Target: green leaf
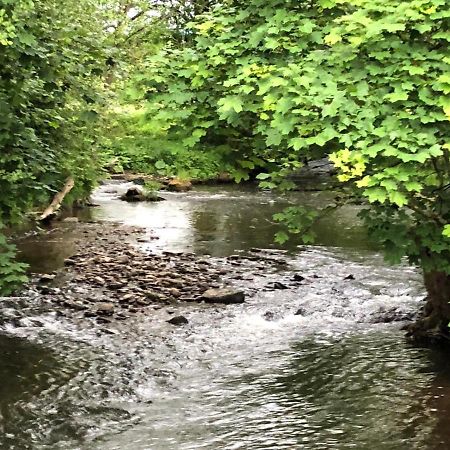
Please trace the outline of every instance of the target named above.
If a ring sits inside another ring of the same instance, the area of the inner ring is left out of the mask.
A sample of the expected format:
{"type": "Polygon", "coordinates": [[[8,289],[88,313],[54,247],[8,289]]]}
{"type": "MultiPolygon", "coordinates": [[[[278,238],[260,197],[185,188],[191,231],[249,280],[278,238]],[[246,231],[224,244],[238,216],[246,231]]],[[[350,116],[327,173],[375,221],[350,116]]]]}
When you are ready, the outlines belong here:
{"type": "Polygon", "coordinates": [[[161,170],[167,168],[167,164],[162,160],[159,160],[155,162],[155,168],[159,170],[161,170]]]}
{"type": "Polygon", "coordinates": [[[275,234],[275,239],[274,237],[275,242],[282,245],[282,244],[286,243],[289,239],[289,235],[286,233],[282,231],[280,231],[275,234]]]}
{"type": "Polygon", "coordinates": [[[222,117],[228,117],[232,113],[239,113],[243,111],[243,102],[239,96],[228,96],[223,98],[218,101],[219,108],[218,110],[222,117]]]}

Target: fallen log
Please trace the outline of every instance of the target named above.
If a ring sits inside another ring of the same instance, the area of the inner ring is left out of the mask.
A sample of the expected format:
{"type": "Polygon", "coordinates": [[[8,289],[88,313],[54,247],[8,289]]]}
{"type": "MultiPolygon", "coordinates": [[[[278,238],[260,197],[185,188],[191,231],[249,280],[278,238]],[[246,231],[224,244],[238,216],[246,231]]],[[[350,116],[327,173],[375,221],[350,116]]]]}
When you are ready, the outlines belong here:
{"type": "Polygon", "coordinates": [[[62,190],[55,195],[52,201],[38,219],[43,222],[47,221],[51,219],[55,216],[56,212],[60,207],[62,202],[67,194],[72,190],[75,184],[74,179],[71,177],[67,179],[67,180],[62,190]]]}

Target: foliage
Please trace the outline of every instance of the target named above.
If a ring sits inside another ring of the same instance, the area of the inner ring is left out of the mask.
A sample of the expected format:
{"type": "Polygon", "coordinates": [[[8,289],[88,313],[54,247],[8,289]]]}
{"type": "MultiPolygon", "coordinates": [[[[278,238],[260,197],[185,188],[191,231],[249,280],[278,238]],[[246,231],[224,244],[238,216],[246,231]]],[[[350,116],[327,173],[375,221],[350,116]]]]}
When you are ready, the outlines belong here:
{"type": "MultiPolygon", "coordinates": [[[[193,46],[182,50],[169,48],[147,61],[147,76],[142,82],[148,101],[161,107],[157,118],[164,121],[169,134],[185,134],[184,144],[194,149],[211,144],[227,146],[235,155],[241,166],[242,178],[255,168],[264,169],[266,181],[275,184],[279,174],[298,165],[303,159],[329,155],[339,170],[339,179],[351,189],[351,198],[369,204],[362,215],[372,236],[383,245],[390,261],[399,261],[404,254],[427,271],[437,270],[450,272],[449,203],[450,187],[449,138],[450,98],[449,10],[446,0],[315,0],[308,2],[251,0],[245,3],[234,1],[204,17],[193,25],[197,34],[193,46]]],[[[296,229],[293,210],[286,213],[292,229],[296,229]]]]}
{"type": "Polygon", "coordinates": [[[117,107],[106,120],[105,127],[107,131],[102,141],[102,153],[105,167],[110,171],[115,172],[127,171],[153,174],[163,176],[175,176],[188,179],[192,178],[202,180],[216,177],[220,172],[232,170],[233,166],[227,160],[228,154],[220,148],[209,149],[203,148],[198,149],[194,152],[185,147],[177,135],[168,136],[161,123],[152,119],[156,114],[137,107],[132,104],[117,107]]]}
{"type": "Polygon", "coordinates": [[[27,281],[27,277],[24,274],[26,268],[26,264],[20,263],[15,261],[16,253],[15,247],[7,242],[5,236],[0,233],[0,295],[11,295],[23,282],[27,281]]]}
{"type": "MultiPolygon", "coordinates": [[[[316,220],[319,216],[318,212],[304,207],[288,207],[282,213],[274,214],[274,220],[283,223],[289,233],[294,234],[300,234],[302,241],[306,244],[314,242],[316,236],[315,232],[311,229],[316,220]]],[[[289,234],[283,231],[278,231],[275,237],[276,242],[283,244],[289,239],[289,234]]]]}
{"type": "Polygon", "coordinates": [[[144,188],[147,192],[152,193],[154,193],[158,191],[162,188],[162,184],[159,182],[155,180],[146,180],[144,184],[144,188]]]}
{"type": "MultiPolygon", "coordinates": [[[[81,0],[63,4],[56,0],[0,0],[0,222],[9,223],[18,222],[26,212],[47,202],[61,187],[68,176],[73,176],[77,184],[66,201],[71,201],[89,194],[98,175],[99,166],[96,161],[94,124],[99,106],[94,106],[94,102],[98,102],[105,58],[103,50],[104,34],[101,21],[95,21],[99,13],[98,6],[94,0],[81,0]]],[[[23,278],[24,265],[14,262],[15,248],[7,243],[5,237],[0,234],[0,291],[10,293],[23,278]]]]}
{"type": "Polygon", "coordinates": [[[73,194],[79,196],[91,189],[95,173],[95,154],[93,144],[92,120],[97,116],[93,104],[98,98],[95,88],[102,70],[101,33],[92,24],[96,9],[94,2],[90,0],[82,0],[61,8],[60,2],[53,0],[27,0],[19,2],[0,0],[2,27],[0,47],[0,150],[0,216],[6,221],[16,221],[23,212],[38,204],[45,203],[70,174],[77,180],[77,188],[73,194]]]}

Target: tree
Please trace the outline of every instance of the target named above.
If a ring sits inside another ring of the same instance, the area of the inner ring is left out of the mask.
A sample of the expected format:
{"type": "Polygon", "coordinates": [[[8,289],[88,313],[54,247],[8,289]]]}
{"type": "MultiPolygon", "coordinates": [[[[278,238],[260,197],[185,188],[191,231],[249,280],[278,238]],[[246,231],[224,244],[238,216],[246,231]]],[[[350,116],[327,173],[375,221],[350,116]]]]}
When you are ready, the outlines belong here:
{"type": "MultiPolygon", "coordinates": [[[[73,176],[77,182],[69,201],[89,195],[98,173],[94,143],[95,137],[92,121],[98,115],[94,103],[99,100],[105,63],[103,30],[100,22],[94,19],[99,16],[98,6],[94,0],[82,0],[62,5],[58,0],[24,0],[19,2],[8,0],[0,0],[0,221],[7,224],[19,221],[26,212],[35,207],[46,203],[63,184],[68,176],[73,176]]],[[[10,291],[15,283],[23,280],[20,274],[23,267],[17,264],[12,264],[13,248],[0,236],[0,292],[10,291]]]]}
{"type": "MultiPolygon", "coordinates": [[[[398,263],[404,257],[423,268],[428,297],[424,317],[410,328],[410,334],[417,339],[450,337],[450,156],[449,120],[450,116],[450,55],[448,50],[450,17],[446,0],[313,0],[309,2],[252,0],[248,2],[233,1],[201,18],[193,27],[196,34],[192,46],[182,50],[166,49],[162,55],[149,60],[146,94],[150,102],[159,106],[169,133],[185,132],[185,143],[193,148],[207,144],[226,145],[243,167],[237,178],[248,177],[248,171],[258,168],[264,186],[273,187],[304,159],[328,155],[337,167],[347,201],[363,202],[362,217],[372,238],[382,245],[389,261],[398,263]]],[[[302,233],[309,230],[318,214],[299,210],[289,210],[285,215],[289,231],[302,233]]]]}

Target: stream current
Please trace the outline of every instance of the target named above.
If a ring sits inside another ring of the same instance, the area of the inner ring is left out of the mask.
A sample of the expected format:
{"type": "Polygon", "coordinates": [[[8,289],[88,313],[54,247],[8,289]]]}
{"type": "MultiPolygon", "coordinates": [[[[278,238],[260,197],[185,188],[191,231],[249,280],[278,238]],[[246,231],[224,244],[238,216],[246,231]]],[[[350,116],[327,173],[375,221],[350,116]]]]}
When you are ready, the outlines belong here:
{"type": "MultiPolygon", "coordinates": [[[[318,246],[301,246],[291,241],[282,255],[288,265],[245,282],[246,275],[252,272],[251,265],[242,267],[243,287],[259,288],[243,305],[219,306],[188,304],[183,311],[190,324],[176,328],[164,321],[171,307],[134,317],[106,333],[99,333],[96,328],[61,316],[38,297],[31,295],[2,301],[0,312],[0,449],[140,450],[241,449],[450,449],[450,359],[443,351],[413,348],[404,341],[400,323],[375,323],[374,318],[389,310],[404,314],[418,310],[424,295],[419,271],[406,265],[391,267],[384,263],[381,255],[368,245],[354,210],[348,207],[318,225],[318,246]],[[308,281],[290,290],[265,290],[266,283],[291,278],[293,273],[301,273],[308,281]]],[[[130,204],[119,201],[116,196],[128,186],[110,182],[97,190],[93,200],[101,206],[84,213],[80,218],[142,226],[160,239],[138,243],[147,251],[188,251],[220,258],[235,254],[247,255],[255,248],[264,249],[263,255],[281,255],[272,239],[276,228],[270,217],[288,202],[251,188],[203,187],[185,194],[164,193],[166,202],[130,204]]],[[[57,270],[73,250],[76,225],[61,225],[50,234],[30,236],[18,241],[23,256],[37,272],[57,270]]],[[[328,201],[328,193],[299,193],[291,200],[312,205],[328,201]]]]}

